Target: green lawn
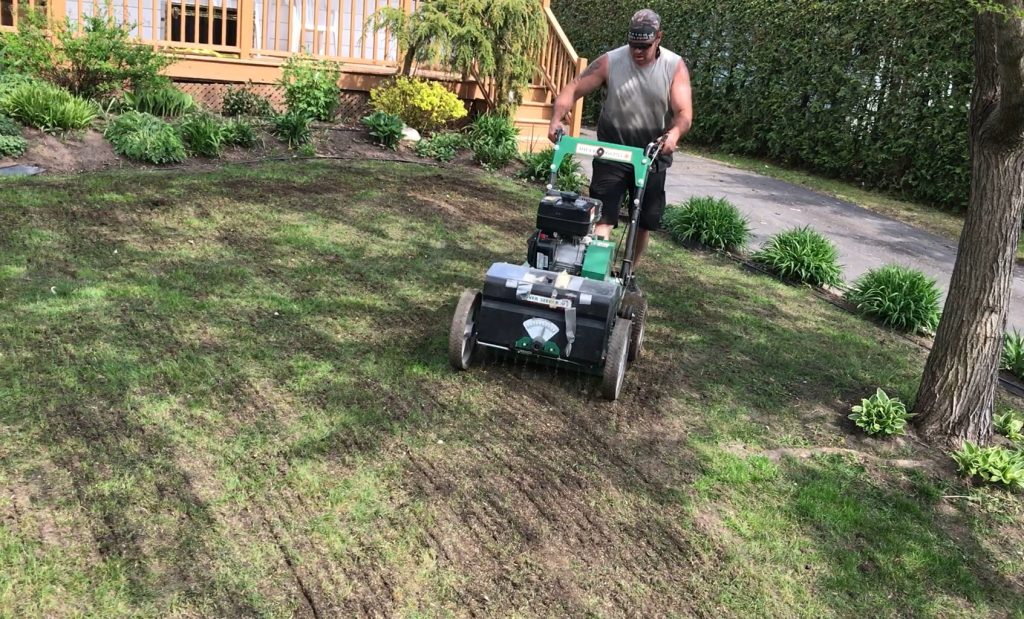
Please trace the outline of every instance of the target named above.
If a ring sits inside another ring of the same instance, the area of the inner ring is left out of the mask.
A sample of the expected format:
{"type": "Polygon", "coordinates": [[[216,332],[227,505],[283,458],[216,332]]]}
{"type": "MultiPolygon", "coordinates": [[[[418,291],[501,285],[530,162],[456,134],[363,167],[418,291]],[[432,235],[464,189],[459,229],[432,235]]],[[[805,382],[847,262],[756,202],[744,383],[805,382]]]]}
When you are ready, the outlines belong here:
{"type": "Polygon", "coordinates": [[[924,359],[921,350],[800,290],[745,272],[723,258],[685,251],[657,236],[640,274],[651,301],[645,358],[630,370],[620,402],[603,402],[595,378],[487,358],[467,373],[452,373],[445,358],[449,320],[461,289],[478,285],[491,261],[522,261],[539,191],[470,171],[402,164],[303,162],[228,168],[218,173],[115,173],[76,178],[40,178],[0,183],[0,543],[0,617],[710,616],[717,617],[1024,617],[1024,502],[1020,495],[962,486],[947,459],[910,438],[879,442],[861,439],[845,417],[851,404],[880,388],[911,401],[924,359]]]}

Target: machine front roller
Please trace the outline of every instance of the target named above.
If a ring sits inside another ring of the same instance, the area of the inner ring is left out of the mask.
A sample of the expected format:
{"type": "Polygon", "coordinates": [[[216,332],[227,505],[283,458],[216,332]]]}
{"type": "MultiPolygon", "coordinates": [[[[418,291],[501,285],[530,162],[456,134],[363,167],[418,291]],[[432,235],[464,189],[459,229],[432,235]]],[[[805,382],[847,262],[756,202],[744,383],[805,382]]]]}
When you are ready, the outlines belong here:
{"type": "Polygon", "coordinates": [[[632,329],[632,321],[620,317],[615,323],[609,343],[603,371],[602,384],[602,394],[605,399],[615,400],[619,397],[623,383],[627,365],[632,329]]]}
{"type": "Polygon", "coordinates": [[[624,297],[621,316],[631,318],[632,322],[628,360],[631,364],[642,356],[645,331],[645,322],[647,311],[647,299],[637,292],[629,292],[624,297]]]}
{"type": "Polygon", "coordinates": [[[481,303],[481,294],[478,290],[468,289],[463,292],[454,314],[450,332],[448,352],[451,365],[458,370],[468,370],[476,348],[477,338],[477,330],[476,323],[481,303]]]}

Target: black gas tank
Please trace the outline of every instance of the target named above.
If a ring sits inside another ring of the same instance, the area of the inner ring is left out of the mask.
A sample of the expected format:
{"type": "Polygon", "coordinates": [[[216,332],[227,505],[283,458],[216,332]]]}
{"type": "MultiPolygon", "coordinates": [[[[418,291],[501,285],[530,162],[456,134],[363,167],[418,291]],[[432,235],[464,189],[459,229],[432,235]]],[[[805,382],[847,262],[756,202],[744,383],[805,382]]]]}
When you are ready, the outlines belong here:
{"type": "Polygon", "coordinates": [[[537,221],[537,229],[550,234],[556,234],[566,237],[583,237],[590,233],[593,225],[601,218],[602,204],[600,200],[583,197],[571,192],[549,191],[541,200],[538,208],[537,221]]]}

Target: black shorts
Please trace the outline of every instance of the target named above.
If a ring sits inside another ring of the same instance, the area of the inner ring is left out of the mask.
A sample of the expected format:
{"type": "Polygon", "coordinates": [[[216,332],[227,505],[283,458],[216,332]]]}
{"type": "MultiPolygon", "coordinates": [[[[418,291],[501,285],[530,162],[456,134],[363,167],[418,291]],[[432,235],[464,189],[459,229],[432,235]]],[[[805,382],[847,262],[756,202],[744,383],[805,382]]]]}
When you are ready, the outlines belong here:
{"type": "MultiPolygon", "coordinates": [[[[635,183],[634,173],[631,167],[594,161],[593,166],[593,177],[590,187],[590,197],[601,200],[603,205],[600,223],[617,226],[619,218],[619,209],[624,196],[628,196],[630,205],[634,199],[635,183]]],[[[653,231],[658,229],[666,206],[665,184],[666,170],[660,163],[657,167],[663,169],[652,170],[648,178],[638,225],[643,229],[653,231]]]]}

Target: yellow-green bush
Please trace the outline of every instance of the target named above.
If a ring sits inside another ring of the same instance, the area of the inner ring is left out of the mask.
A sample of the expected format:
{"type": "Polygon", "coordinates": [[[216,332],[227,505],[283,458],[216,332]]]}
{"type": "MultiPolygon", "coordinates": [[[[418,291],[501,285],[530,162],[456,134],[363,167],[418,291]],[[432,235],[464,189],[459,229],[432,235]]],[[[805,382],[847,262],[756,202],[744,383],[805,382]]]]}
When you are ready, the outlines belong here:
{"type": "Polygon", "coordinates": [[[389,84],[371,91],[370,102],[374,110],[398,116],[409,126],[421,131],[433,131],[467,115],[467,110],[459,98],[439,83],[402,77],[389,84]]]}

